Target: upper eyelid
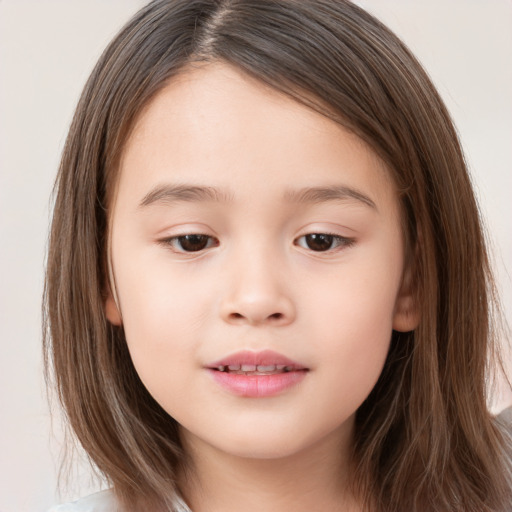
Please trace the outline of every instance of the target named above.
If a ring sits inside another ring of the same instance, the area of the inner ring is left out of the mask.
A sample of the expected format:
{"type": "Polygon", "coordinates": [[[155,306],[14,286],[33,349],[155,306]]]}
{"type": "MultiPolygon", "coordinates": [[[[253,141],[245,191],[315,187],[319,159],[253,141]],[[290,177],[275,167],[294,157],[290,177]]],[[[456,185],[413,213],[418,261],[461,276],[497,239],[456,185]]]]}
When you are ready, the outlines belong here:
{"type": "MultiPolygon", "coordinates": [[[[202,231],[195,231],[191,230],[189,231],[185,231],[182,233],[159,237],[157,241],[167,241],[187,236],[189,235],[204,236],[215,239],[219,240],[219,237],[207,233],[202,231]]],[[[315,234],[319,234],[331,236],[338,239],[351,240],[355,238],[352,236],[347,236],[328,230],[320,230],[309,230],[302,233],[301,235],[294,237],[294,241],[305,236],[315,234]]]]}

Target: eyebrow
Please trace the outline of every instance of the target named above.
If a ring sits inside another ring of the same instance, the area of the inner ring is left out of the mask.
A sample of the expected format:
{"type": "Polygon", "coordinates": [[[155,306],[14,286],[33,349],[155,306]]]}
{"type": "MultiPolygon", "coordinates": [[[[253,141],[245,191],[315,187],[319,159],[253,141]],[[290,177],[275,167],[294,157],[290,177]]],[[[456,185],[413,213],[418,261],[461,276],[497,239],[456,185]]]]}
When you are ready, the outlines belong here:
{"type": "Polygon", "coordinates": [[[206,201],[217,202],[229,202],[233,199],[230,194],[224,191],[214,187],[189,185],[159,185],[144,196],[139,206],[144,207],[157,203],[170,204],[177,202],[202,202],[206,201]]]}
{"type": "Polygon", "coordinates": [[[285,194],[285,199],[291,202],[302,203],[320,203],[332,201],[345,201],[351,199],[358,201],[369,207],[378,211],[376,204],[371,198],[359,191],[351,187],[343,185],[333,185],[335,186],[315,187],[307,187],[296,190],[288,190],[285,194]]]}
{"type": "MultiPolygon", "coordinates": [[[[166,185],[157,186],[144,196],[139,206],[146,207],[155,204],[159,204],[170,205],[176,202],[232,202],[233,196],[229,191],[209,186],[201,186],[184,184],[182,185],[166,185]]],[[[373,209],[378,210],[376,204],[371,198],[354,188],[343,185],[333,185],[335,186],[307,187],[299,189],[290,189],[285,192],[284,198],[287,202],[300,203],[311,203],[313,204],[334,201],[338,201],[355,200],[373,209]]]]}

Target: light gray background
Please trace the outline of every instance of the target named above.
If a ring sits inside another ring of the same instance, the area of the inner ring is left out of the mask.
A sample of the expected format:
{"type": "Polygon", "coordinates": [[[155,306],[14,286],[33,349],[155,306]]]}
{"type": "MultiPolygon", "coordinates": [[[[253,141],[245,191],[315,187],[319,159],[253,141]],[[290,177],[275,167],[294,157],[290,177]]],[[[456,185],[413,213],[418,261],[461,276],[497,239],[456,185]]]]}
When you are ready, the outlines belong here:
{"type": "MultiPolygon", "coordinates": [[[[43,264],[49,217],[49,195],[69,123],[80,91],[102,49],[130,15],[147,2],[140,0],[0,0],[0,512],[41,512],[60,499],[68,499],[98,488],[84,464],[79,465],[73,485],[59,498],[56,491],[58,461],[62,440],[59,416],[54,416],[53,435],[41,377],[40,332],[40,302],[43,278],[43,264]]],[[[512,320],[512,283],[505,267],[512,268],[512,33],[512,0],[360,0],[360,4],[379,16],[405,40],[427,68],[448,105],[460,132],[493,245],[497,271],[509,324],[512,320]]],[[[512,402],[510,393],[503,391],[494,397],[494,411],[512,402]]]]}

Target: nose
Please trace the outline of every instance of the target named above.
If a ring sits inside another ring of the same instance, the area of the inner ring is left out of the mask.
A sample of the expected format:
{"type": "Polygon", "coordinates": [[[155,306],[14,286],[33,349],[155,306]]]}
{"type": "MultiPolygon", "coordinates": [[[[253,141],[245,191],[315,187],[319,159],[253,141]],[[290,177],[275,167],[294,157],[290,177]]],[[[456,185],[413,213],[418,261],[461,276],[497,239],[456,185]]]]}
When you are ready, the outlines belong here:
{"type": "Polygon", "coordinates": [[[253,253],[249,258],[241,258],[239,264],[232,264],[227,271],[221,304],[221,317],[225,322],[236,325],[269,326],[285,326],[290,324],[295,320],[296,312],[295,304],[290,294],[289,286],[282,272],[271,258],[263,256],[258,256],[253,253]]]}

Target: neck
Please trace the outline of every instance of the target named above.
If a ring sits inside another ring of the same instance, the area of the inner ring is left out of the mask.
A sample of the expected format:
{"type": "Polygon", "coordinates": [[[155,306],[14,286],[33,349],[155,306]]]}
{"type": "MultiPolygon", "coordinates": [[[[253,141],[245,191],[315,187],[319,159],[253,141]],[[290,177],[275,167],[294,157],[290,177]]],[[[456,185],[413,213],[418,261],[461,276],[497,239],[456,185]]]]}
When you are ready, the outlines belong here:
{"type": "Polygon", "coordinates": [[[189,470],[182,475],[180,487],[186,500],[194,512],[259,512],[263,510],[270,512],[309,512],[323,510],[335,512],[356,512],[360,510],[349,490],[351,430],[345,427],[344,431],[335,431],[317,443],[297,453],[277,458],[258,458],[242,457],[221,451],[197,438],[183,429],[181,435],[185,449],[191,455],[191,464],[189,470]]]}

